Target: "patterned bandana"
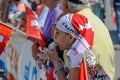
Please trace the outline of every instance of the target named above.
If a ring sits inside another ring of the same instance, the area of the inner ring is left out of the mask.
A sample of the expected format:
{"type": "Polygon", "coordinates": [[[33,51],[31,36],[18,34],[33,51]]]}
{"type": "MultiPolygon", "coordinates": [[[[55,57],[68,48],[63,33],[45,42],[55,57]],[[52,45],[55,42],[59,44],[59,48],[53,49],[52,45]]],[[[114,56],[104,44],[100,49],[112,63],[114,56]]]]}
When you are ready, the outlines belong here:
{"type": "Polygon", "coordinates": [[[83,54],[87,53],[91,48],[93,45],[94,36],[94,32],[91,25],[89,20],[85,17],[83,15],[77,14],[67,14],[61,18],[57,23],[56,25],[57,29],[67,33],[71,33],[74,34],[74,35],[76,39],[71,48],[68,52],[67,54],[71,53],[71,52],[75,54],[76,56],[78,53],[83,54]]]}

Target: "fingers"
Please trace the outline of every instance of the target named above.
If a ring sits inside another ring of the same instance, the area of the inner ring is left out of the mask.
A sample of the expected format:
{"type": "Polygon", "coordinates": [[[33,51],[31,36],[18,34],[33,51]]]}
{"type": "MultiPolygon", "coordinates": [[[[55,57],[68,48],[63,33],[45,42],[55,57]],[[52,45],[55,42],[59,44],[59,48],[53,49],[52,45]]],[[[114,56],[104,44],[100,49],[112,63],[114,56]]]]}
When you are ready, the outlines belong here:
{"type": "Polygon", "coordinates": [[[45,61],[41,59],[40,58],[37,62],[38,67],[41,69],[42,69],[42,66],[45,61]]]}
{"type": "Polygon", "coordinates": [[[48,49],[51,51],[56,50],[56,48],[57,44],[55,42],[51,42],[53,43],[49,44],[48,49]]]}
{"type": "Polygon", "coordinates": [[[48,52],[48,59],[52,62],[54,63],[55,62],[58,60],[58,55],[56,50],[56,46],[51,45],[53,46],[49,47],[48,52]]]}
{"type": "Polygon", "coordinates": [[[36,61],[38,58],[37,54],[39,53],[39,50],[37,46],[35,45],[37,44],[33,44],[32,47],[32,56],[36,61]]]}

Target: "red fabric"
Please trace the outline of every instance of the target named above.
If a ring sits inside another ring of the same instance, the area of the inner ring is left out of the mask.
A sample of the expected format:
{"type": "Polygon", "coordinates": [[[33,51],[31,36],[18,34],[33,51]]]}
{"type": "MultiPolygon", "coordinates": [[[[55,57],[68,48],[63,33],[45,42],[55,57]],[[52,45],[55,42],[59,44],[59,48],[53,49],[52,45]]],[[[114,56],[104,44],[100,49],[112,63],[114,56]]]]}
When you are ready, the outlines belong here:
{"type": "Polygon", "coordinates": [[[116,23],[116,17],[114,15],[112,18],[112,21],[115,25],[116,23]]]}
{"type": "Polygon", "coordinates": [[[37,15],[38,13],[38,16],[41,10],[41,4],[39,4],[36,9],[35,11],[37,15]]]}
{"type": "Polygon", "coordinates": [[[8,27],[6,27],[8,26],[1,23],[0,24],[0,36],[2,40],[0,40],[0,55],[2,53],[8,40],[9,40],[9,38],[12,32],[12,29],[8,27]]]}
{"type": "Polygon", "coordinates": [[[44,46],[44,38],[42,34],[40,33],[39,28],[39,24],[36,17],[32,11],[29,7],[26,7],[26,34],[29,36],[40,40],[40,45],[43,50],[44,46]]]}
{"type": "Polygon", "coordinates": [[[81,66],[80,65],[80,70],[78,78],[78,80],[88,80],[88,71],[87,73],[88,69],[87,71],[87,65],[84,59],[82,59],[81,66]]]}
{"type": "Polygon", "coordinates": [[[85,40],[87,41],[90,46],[90,49],[93,46],[93,40],[94,40],[94,33],[92,29],[91,25],[89,25],[88,20],[86,17],[83,16],[84,15],[76,14],[72,16],[72,24],[76,31],[80,34],[85,38],[85,40]],[[82,26],[80,27],[80,25],[82,26]],[[81,29],[81,28],[83,28],[81,29]],[[82,30],[83,29],[83,30],[82,30]],[[89,35],[88,35],[89,34],[89,35]]]}
{"type": "Polygon", "coordinates": [[[51,71],[46,71],[46,74],[47,80],[56,80],[53,76],[54,72],[53,74],[54,70],[54,66],[49,70],[51,71]]]}

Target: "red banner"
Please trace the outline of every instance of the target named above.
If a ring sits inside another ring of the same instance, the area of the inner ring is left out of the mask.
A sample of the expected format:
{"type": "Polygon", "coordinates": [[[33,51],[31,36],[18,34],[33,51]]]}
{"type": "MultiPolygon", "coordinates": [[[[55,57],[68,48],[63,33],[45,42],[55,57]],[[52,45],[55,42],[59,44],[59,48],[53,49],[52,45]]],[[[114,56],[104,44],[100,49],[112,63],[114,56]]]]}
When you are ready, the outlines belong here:
{"type": "Polygon", "coordinates": [[[44,38],[42,34],[40,32],[39,24],[37,20],[35,15],[29,7],[26,7],[26,34],[29,36],[40,40],[40,45],[43,50],[44,46],[44,38]]]}
{"type": "Polygon", "coordinates": [[[10,36],[12,32],[12,29],[8,27],[8,26],[1,23],[0,24],[0,55],[2,53],[6,44],[9,39],[10,36]]]}

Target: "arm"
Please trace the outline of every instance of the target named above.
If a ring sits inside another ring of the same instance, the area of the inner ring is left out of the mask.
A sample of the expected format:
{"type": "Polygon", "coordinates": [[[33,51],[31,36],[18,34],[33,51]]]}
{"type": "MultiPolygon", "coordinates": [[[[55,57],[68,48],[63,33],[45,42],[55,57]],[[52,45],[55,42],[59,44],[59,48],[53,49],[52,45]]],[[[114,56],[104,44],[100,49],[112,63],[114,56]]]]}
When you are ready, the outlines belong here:
{"type": "MultiPolygon", "coordinates": [[[[69,74],[68,79],[66,78],[62,70],[57,71],[56,73],[58,80],[74,80],[78,80],[79,68],[74,68],[70,69],[70,70],[69,74]]],[[[57,68],[59,66],[58,62],[56,63],[54,63],[55,68],[57,68]]]]}
{"type": "MultiPolygon", "coordinates": [[[[71,70],[70,68],[68,79],[66,78],[63,71],[62,70],[58,70],[56,73],[58,80],[78,80],[79,68],[72,68],[71,70]]],[[[58,61],[57,61],[53,63],[55,68],[55,69],[59,66],[60,66],[58,61]]]]}
{"type": "MultiPolygon", "coordinates": [[[[68,79],[65,77],[63,70],[58,70],[56,73],[58,80],[76,80],[78,79],[79,69],[80,68],[71,68],[69,74],[68,79]]],[[[56,69],[60,66],[61,66],[58,60],[58,56],[55,48],[54,46],[53,50],[48,49],[48,56],[50,61],[54,64],[54,68],[56,69]]]]}
{"type": "MultiPolygon", "coordinates": [[[[58,59],[58,55],[56,50],[56,46],[55,45],[52,49],[52,46],[49,46],[48,49],[48,59],[53,63],[54,67],[54,69],[59,68],[57,67],[61,66],[58,59]],[[50,50],[50,48],[51,48],[51,49],[50,50]]],[[[56,73],[58,80],[67,80],[67,78],[65,76],[63,71],[62,70],[58,70],[56,73]]]]}
{"type": "Polygon", "coordinates": [[[112,16],[115,16],[113,3],[114,1],[115,0],[110,0],[110,1],[111,13],[112,16]]]}
{"type": "Polygon", "coordinates": [[[38,60],[38,56],[36,55],[40,52],[39,48],[39,44],[37,40],[36,40],[34,44],[33,42],[32,49],[32,56],[36,62],[38,60]]]}
{"type": "MultiPolygon", "coordinates": [[[[4,5],[2,13],[2,18],[0,19],[4,22],[7,22],[8,16],[8,9],[10,5],[10,3],[8,2],[4,3],[1,3],[4,5]]],[[[5,0],[3,0],[3,1],[4,1],[5,0]]]]}
{"type": "Polygon", "coordinates": [[[72,68],[71,70],[70,68],[70,71],[69,75],[68,80],[78,80],[79,68],[72,68]]]}
{"type": "Polygon", "coordinates": [[[5,0],[1,0],[0,3],[0,13],[4,13],[3,12],[5,6],[5,3],[8,1],[5,0]]]}
{"type": "Polygon", "coordinates": [[[52,40],[54,38],[55,30],[56,28],[54,23],[52,26],[51,35],[52,40]]]}
{"type": "Polygon", "coordinates": [[[113,1],[115,0],[110,0],[110,6],[113,7],[113,1]]]}
{"type": "MultiPolygon", "coordinates": [[[[67,80],[67,78],[65,76],[63,71],[62,70],[58,70],[56,73],[58,80],[67,80]]],[[[55,68],[55,69],[59,67],[60,65],[59,66],[59,61],[58,60],[53,63],[55,68]]]]}

